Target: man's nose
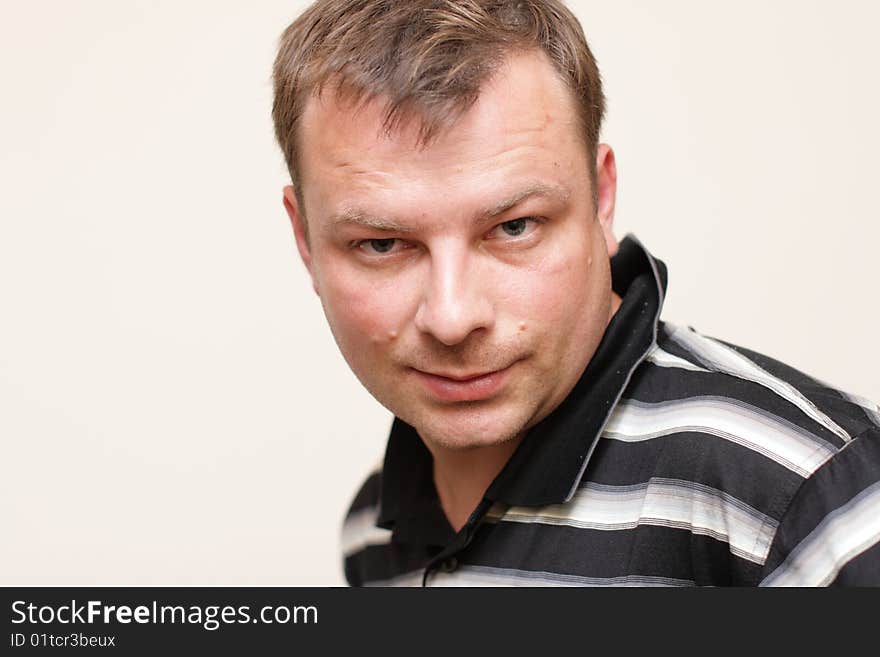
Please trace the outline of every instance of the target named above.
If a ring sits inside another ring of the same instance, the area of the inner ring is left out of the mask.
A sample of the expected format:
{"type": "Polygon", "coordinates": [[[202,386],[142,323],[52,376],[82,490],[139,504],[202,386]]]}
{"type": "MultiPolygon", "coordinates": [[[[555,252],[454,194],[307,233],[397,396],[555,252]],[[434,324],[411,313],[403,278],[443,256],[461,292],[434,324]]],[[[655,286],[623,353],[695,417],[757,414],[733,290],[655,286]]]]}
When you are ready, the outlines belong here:
{"type": "Polygon", "coordinates": [[[494,320],[494,309],[490,298],[485,294],[486,282],[484,273],[477,270],[478,265],[473,256],[461,249],[431,254],[430,268],[423,286],[422,297],[415,318],[415,324],[417,329],[434,337],[448,346],[462,343],[473,331],[491,328],[494,320]]]}

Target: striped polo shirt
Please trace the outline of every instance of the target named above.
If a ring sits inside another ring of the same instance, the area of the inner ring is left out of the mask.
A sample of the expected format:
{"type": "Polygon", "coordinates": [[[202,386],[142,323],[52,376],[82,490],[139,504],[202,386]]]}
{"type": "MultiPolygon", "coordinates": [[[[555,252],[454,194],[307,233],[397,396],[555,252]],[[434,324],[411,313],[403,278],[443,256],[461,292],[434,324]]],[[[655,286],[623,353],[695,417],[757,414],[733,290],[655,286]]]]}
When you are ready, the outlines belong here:
{"type": "Polygon", "coordinates": [[[352,501],[342,528],[344,571],[349,585],[487,586],[681,586],[880,585],[880,410],[876,404],[834,388],[772,358],[659,320],[666,287],[666,268],[629,235],[611,262],[614,291],[623,299],[596,352],[569,396],[525,437],[459,532],[455,532],[444,515],[433,483],[431,454],[413,428],[395,417],[381,467],[369,475],[352,501]]]}

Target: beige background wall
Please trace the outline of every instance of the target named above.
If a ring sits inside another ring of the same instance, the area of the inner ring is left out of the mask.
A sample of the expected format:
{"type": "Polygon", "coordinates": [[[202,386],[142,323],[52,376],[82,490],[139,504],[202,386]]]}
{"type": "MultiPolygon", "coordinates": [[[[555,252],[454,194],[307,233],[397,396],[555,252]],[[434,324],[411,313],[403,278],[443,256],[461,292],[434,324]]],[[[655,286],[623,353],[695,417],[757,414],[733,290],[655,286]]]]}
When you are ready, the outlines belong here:
{"type": "MultiPolygon", "coordinates": [[[[0,510],[0,584],[341,584],[337,550],[339,518],[368,467],[381,458],[390,416],[363,391],[338,354],[298,258],[280,198],[286,172],[272,138],[270,69],[277,37],[304,2],[134,1],[3,1],[0,7],[0,510]]],[[[769,353],[857,393],[878,399],[878,196],[878,5],[872,1],[573,1],[605,76],[610,111],[604,138],[616,148],[620,173],[619,232],[633,231],[671,268],[667,318],[769,353]]]]}

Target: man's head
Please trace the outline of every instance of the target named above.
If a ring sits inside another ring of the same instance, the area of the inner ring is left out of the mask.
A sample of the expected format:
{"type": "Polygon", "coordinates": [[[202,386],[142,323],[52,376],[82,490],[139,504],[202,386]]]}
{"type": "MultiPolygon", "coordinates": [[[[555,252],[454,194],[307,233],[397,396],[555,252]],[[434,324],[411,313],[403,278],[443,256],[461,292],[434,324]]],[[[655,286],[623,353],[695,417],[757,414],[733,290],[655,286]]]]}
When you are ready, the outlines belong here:
{"type": "Polygon", "coordinates": [[[429,444],[451,448],[493,445],[514,438],[548,414],[566,397],[593,355],[615,308],[608,263],[617,246],[612,231],[616,174],[612,150],[597,143],[603,103],[596,69],[575,19],[556,1],[317,2],[285,32],[275,68],[276,96],[273,118],[296,187],[285,188],[285,202],[301,253],[341,351],[365,387],[393,413],[415,427],[429,444]]]}

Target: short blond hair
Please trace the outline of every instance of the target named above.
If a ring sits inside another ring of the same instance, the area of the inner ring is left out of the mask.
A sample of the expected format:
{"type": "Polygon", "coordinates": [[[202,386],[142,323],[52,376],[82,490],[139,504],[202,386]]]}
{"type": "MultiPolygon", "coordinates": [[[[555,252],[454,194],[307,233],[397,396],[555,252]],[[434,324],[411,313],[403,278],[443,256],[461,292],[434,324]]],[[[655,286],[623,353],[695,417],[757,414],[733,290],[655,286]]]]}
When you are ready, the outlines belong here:
{"type": "Polygon", "coordinates": [[[332,82],[337,93],[356,103],[382,97],[386,101],[384,127],[389,132],[412,118],[418,120],[420,143],[427,144],[444,128],[450,126],[477,101],[480,89],[507,56],[518,51],[543,50],[576,99],[595,197],[596,153],[605,104],[598,67],[577,19],[560,0],[316,0],[283,32],[273,70],[274,98],[272,113],[276,137],[283,153],[303,213],[297,144],[298,125],[307,100],[332,82]]]}

